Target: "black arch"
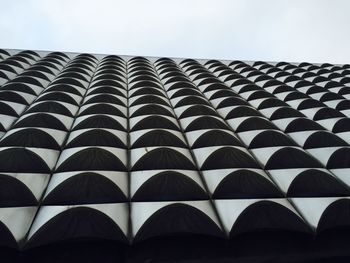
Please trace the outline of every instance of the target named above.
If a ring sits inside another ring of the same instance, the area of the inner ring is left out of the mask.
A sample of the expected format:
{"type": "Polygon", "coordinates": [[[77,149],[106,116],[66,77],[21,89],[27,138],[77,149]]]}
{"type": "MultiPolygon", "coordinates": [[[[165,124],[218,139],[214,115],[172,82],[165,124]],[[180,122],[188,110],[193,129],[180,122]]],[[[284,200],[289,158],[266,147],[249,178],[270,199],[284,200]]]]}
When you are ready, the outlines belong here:
{"type": "Polygon", "coordinates": [[[239,234],[264,231],[268,232],[271,231],[273,232],[278,231],[286,231],[307,233],[311,234],[312,233],[308,226],[304,222],[303,220],[290,210],[280,204],[276,203],[272,201],[267,201],[263,200],[255,203],[246,208],[237,219],[232,228],[230,232],[230,236],[231,238],[239,234]]]}
{"type": "Polygon", "coordinates": [[[97,173],[91,172],[83,172],[85,173],[80,173],[69,178],[63,182],[55,188],[47,195],[43,201],[43,205],[66,205],[100,203],[111,203],[126,202],[127,198],[121,190],[116,184],[106,177],[97,173]]]}
{"type": "Polygon", "coordinates": [[[76,171],[93,170],[99,170],[120,171],[126,171],[125,165],[114,155],[108,151],[104,149],[92,147],[80,151],[69,157],[56,169],[56,172],[76,171]]]}
{"type": "Polygon", "coordinates": [[[84,207],[77,207],[66,210],[52,218],[47,222],[31,237],[26,246],[30,248],[62,241],[77,240],[97,240],[101,239],[106,240],[115,240],[123,243],[127,243],[127,239],[119,227],[113,220],[103,213],[95,209],[84,207]]]}
{"type": "Polygon", "coordinates": [[[197,183],[190,178],[178,172],[172,171],[167,171],[156,174],[145,182],[136,192],[132,197],[132,201],[168,201],[203,200],[208,198],[208,196],[204,189],[200,187],[197,183]]]}
{"type": "Polygon", "coordinates": [[[218,199],[233,199],[256,198],[279,198],[283,197],[282,193],[278,191],[278,189],[271,182],[261,175],[253,171],[242,169],[233,172],[227,175],[219,184],[215,190],[213,194],[213,198],[218,199]]]}
{"type": "Polygon", "coordinates": [[[169,146],[186,148],[187,147],[185,143],[175,135],[170,132],[169,131],[156,129],[148,132],[145,134],[141,136],[132,144],[131,148],[149,147],[156,146],[169,146]]]}
{"type": "Polygon", "coordinates": [[[223,237],[223,234],[219,227],[205,214],[201,211],[195,208],[185,204],[173,204],[162,208],[153,214],[143,225],[139,230],[134,238],[134,242],[138,242],[155,237],[174,235],[205,235],[223,237]]]}
{"type": "Polygon", "coordinates": [[[299,168],[322,168],[322,166],[316,159],[304,152],[300,149],[289,147],[284,147],[275,152],[270,158],[265,165],[265,169],[278,169],[299,168]]]}
{"type": "Polygon", "coordinates": [[[346,196],[350,194],[349,189],[342,183],[326,172],[315,169],[310,169],[301,173],[294,179],[289,187],[287,194],[288,197],[317,197],[346,196]]]}
{"type": "Polygon", "coordinates": [[[100,129],[92,129],[81,134],[76,137],[66,145],[66,148],[68,148],[86,146],[104,146],[122,148],[126,148],[125,144],[122,140],[112,133],[108,131],[100,129]]]}
{"type": "Polygon", "coordinates": [[[0,169],[2,172],[35,173],[50,173],[50,169],[47,165],[42,158],[35,153],[27,149],[23,148],[17,148],[9,148],[4,150],[0,152],[0,169]]]}
{"type": "Polygon", "coordinates": [[[253,158],[246,153],[236,148],[230,147],[223,147],[210,154],[203,164],[201,168],[203,170],[217,169],[232,168],[260,168],[253,158]]]}
{"type": "Polygon", "coordinates": [[[60,146],[52,136],[51,136],[47,133],[41,130],[33,128],[26,128],[28,129],[23,129],[15,132],[8,136],[4,138],[0,141],[0,147],[18,146],[29,147],[36,147],[56,150],[60,150],[60,146]]]}
{"type": "Polygon", "coordinates": [[[136,162],[132,168],[133,171],[144,170],[167,169],[178,169],[197,170],[193,163],[182,154],[175,150],[170,148],[162,147],[164,148],[157,148],[149,151],[136,162]]]}

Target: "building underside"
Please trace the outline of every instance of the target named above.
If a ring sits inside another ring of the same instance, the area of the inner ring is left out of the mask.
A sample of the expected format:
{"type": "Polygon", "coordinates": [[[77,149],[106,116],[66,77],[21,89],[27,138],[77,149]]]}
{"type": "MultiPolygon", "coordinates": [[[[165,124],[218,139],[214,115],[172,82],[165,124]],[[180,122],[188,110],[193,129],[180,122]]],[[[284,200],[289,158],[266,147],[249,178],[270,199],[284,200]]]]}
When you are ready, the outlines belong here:
{"type": "Polygon", "coordinates": [[[1,262],[198,262],[350,262],[350,65],[249,61],[240,61],[141,57],[0,49],[0,248],[1,262]]]}

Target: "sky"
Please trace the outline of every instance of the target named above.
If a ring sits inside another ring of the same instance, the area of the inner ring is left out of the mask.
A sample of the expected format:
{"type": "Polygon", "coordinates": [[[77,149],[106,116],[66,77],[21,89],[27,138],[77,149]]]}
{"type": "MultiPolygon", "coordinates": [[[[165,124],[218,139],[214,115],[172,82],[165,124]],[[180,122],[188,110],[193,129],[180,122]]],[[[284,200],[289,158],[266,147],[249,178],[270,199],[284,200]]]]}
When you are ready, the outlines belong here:
{"type": "Polygon", "coordinates": [[[107,54],[203,58],[300,62],[304,61],[313,62],[350,63],[350,0],[123,0],[0,0],[0,48],[9,48],[60,51],[85,52],[107,54]]]}

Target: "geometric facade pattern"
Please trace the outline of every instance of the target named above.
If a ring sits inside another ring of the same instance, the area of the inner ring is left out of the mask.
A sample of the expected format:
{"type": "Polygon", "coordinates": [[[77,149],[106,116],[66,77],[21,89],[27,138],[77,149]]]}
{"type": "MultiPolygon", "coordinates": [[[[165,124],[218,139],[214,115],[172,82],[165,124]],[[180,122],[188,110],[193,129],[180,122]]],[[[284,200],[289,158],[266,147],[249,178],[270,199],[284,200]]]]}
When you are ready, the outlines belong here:
{"type": "Polygon", "coordinates": [[[6,50],[0,50],[0,245],[8,259],[34,251],[38,254],[55,245],[100,242],[111,242],[118,252],[118,256],[100,255],[99,262],[146,262],[167,262],[172,255],[163,244],[187,244],[192,252],[178,251],[178,262],[207,262],[220,262],[219,250],[226,260],[256,253],[256,261],[267,255],[278,255],[278,250],[267,252],[266,247],[279,245],[294,255],[296,260],[347,255],[347,249],[341,247],[349,240],[342,236],[350,227],[350,65],[254,62],[183,59],[6,50]],[[149,243],[168,253],[163,257],[155,252],[149,257],[149,243]],[[206,239],[214,244],[225,244],[212,249],[215,256],[204,250],[206,239]],[[241,251],[251,251],[238,256],[233,251],[238,241],[241,251]],[[298,243],[312,248],[296,248],[298,243]]]}

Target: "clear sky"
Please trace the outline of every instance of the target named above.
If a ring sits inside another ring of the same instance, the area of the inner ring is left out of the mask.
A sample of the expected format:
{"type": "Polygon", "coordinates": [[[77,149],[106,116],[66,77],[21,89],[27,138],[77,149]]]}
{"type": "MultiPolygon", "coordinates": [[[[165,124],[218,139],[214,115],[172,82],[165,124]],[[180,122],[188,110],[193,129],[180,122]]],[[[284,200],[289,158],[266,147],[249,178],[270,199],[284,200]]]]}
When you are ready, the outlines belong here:
{"type": "Polygon", "coordinates": [[[9,48],[87,52],[109,54],[183,57],[277,61],[350,63],[350,0],[123,0],[0,0],[0,47],[9,48]]]}

